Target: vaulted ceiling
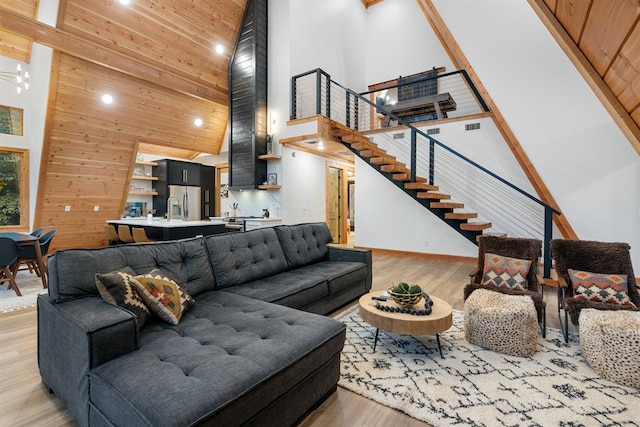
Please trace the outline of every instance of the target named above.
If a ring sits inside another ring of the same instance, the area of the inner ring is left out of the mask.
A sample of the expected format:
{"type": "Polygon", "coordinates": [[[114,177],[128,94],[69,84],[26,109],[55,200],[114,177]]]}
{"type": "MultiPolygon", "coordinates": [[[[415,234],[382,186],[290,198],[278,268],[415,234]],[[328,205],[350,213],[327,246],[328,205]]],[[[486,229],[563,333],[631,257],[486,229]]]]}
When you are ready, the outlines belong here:
{"type": "MultiPolygon", "coordinates": [[[[244,9],[245,0],[195,0],[187,2],[177,1],[140,0],[124,5],[117,1],[60,0],[57,24],[54,28],[35,20],[39,0],[4,0],[0,6],[0,54],[28,62],[33,41],[52,47],[56,51],[121,74],[123,81],[130,77],[138,79],[141,88],[148,84],[160,86],[156,96],[185,97],[179,106],[188,108],[175,112],[176,122],[161,124],[177,133],[183,132],[186,138],[166,140],[141,135],[140,141],[144,144],[165,146],[179,156],[189,158],[201,152],[218,154],[222,145],[227,122],[228,84],[228,65],[244,9]],[[191,118],[199,112],[204,124],[198,129],[193,129],[191,118]],[[224,54],[219,55],[214,52],[214,47],[219,44],[225,48],[224,54]],[[188,105],[193,98],[193,106],[188,105]]],[[[138,104],[138,117],[153,109],[153,99],[150,105],[138,104]]],[[[95,99],[89,90],[85,96],[95,99]]]]}

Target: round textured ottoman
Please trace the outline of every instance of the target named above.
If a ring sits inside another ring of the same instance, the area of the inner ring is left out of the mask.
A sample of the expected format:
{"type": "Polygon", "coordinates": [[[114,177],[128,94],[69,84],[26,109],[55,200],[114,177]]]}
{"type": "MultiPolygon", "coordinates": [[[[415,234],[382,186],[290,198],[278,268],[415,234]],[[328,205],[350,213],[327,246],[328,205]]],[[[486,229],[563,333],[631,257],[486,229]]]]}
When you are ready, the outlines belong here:
{"type": "Polygon", "coordinates": [[[466,340],[473,344],[502,353],[517,356],[530,356],[537,351],[538,332],[537,313],[532,299],[527,296],[509,295],[478,288],[466,299],[464,306],[464,324],[466,340]]]}
{"type": "Polygon", "coordinates": [[[579,316],[579,327],[580,343],[583,354],[589,365],[602,377],[611,381],[630,387],[640,388],[640,367],[638,363],[638,356],[640,352],[640,312],[624,311],[611,311],[592,309],[582,309],[579,316]]]}

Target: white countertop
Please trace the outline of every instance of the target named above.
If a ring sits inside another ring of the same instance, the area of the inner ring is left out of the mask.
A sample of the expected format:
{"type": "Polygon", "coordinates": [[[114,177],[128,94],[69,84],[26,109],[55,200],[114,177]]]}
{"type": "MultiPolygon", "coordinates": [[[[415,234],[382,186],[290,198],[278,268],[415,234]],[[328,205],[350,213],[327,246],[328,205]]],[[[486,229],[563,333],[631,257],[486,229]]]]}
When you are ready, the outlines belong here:
{"type": "Polygon", "coordinates": [[[177,219],[167,220],[163,218],[153,218],[153,221],[149,222],[146,217],[141,217],[139,218],[127,218],[107,221],[108,223],[135,226],[149,226],[165,228],[172,228],[215,225],[225,225],[225,222],[218,220],[200,220],[186,221],[177,219]]]}
{"type": "Polygon", "coordinates": [[[281,221],[281,218],[244,218],[245,222],[248,221],[258,221],[262,222],[275,221],[281,221]]]}

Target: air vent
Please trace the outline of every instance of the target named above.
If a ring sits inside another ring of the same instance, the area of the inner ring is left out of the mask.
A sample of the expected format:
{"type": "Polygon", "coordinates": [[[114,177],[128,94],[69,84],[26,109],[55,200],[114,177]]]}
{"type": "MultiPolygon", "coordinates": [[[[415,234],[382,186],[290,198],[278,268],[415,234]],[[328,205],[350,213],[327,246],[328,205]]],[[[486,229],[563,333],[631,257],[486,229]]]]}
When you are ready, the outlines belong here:
{"type": "Polygon", "coordinates": [[[431,128],[426,130],[427,135],[441,134],[440,133],[440,128],[431,128]]]}
{"type": "Polygon", "coordinates": [[[480,129],[480,123],[471,123],[465,125],[465,131],[478,130],[480,129]]]}
{"type": "Polygon", "coordinates": [[[339,151],[338,154],[340,154],[344,156],[350,156],[354,154],[348,151],[339,151]]]}
{"type": "Polygon", "coordinates": [[[397,133],[393,134],[393,138],[394,140],[397,139],[404,139],[405,135],[404,132],[399,132],[401,133],[397,133]]]}

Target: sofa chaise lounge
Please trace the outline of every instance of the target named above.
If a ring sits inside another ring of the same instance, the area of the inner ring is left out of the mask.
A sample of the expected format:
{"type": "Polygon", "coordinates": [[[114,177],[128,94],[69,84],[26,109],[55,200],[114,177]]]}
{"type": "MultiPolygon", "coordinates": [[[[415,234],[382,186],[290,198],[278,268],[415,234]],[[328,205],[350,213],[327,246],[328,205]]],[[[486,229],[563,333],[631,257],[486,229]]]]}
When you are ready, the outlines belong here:
{"type": "Polygon", "coordinates": [[[114,246],[97,249],[71,249],[58,251],[48,261],[49,291],[38,298],[38,362],[42,380],[56,395],[79,424],[92,426],[291,425],[335,390],[339,375],[339,360],[345,337],[345,328],[342,322],[323,316],[368,291],[372,280],[371,251],[328,246],[332,237],[325,223],[310,223],[167,242],[114,246]],[[161,270],[197,301],[175,326],[152,317],[139,329],[136,314],[100,298],[95,276],[129,268],[139,275],[161,270]]]}

